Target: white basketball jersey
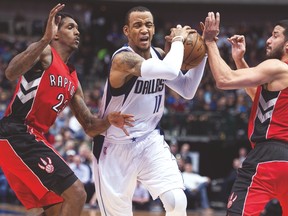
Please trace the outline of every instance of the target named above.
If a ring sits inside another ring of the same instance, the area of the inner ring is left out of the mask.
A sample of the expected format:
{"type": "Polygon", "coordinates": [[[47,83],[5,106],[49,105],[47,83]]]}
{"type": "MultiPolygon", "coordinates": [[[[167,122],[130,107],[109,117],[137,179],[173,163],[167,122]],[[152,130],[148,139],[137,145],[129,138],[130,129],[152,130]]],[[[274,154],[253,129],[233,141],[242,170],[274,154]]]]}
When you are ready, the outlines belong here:
{"type": "MultiPolygon", "coordinates": [[[[105,132],[103,134],[106,140],[111,140],[111,142],[126,143],[137,142],[144,138],[157,127],[164,111],[165,89],[165,79],[151,79],[135,76],[121,87],[116,89],[111,87],[109,82],[107,79],[105,86],[104,93],[101,104],[100,113],[103,118],[108,113],[115,111],[121,111],[121,113],[129,114],[133,114],[135,119],[134,127],[130,127],[126,126],[130,136],[126,136],[122,130],[116,127],[112,126],[105,132]]],[[[118,53],[124,51],[134,52],[131,47],[126,45],[116,51],[113,56],[118,53]]],[[[150,48],[152,58],[159,58],[159,53],[152,48],[150,48]]]]}

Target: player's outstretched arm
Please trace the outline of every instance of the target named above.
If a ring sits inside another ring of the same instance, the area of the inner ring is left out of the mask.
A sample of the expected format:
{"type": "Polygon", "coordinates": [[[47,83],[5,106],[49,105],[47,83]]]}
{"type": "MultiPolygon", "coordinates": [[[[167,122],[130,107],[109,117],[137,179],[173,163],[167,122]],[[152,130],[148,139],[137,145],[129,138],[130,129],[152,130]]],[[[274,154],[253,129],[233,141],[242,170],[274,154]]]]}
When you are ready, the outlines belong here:
{"type": "MultiPolygon", "coordinates": [[[[40,60],[47,61],[45,65],[49,64],[49,60],[51,63],[51,57],[48,59],[51,54],[49,44],[52,39],[57,32],[60,19],[55,17],[58,12],[64,8],[65,4],[57,4],[50,12],[47,22],[47,26],[44,34],[42,38],[37,42],[33,43],[27,47],[27,49],[21,53],[15,56],[10,62],[5,72],[6,78],[12,81],[15,80],[32,68],[35,63],[40,60]]],[[[41,62],[42,64],[46,62],[41,62]]]]}
{"type": "Polygon", "coordinates": [[[282,90],[285,85],[282,81],[286,79],[287,73],[287,64],[278,59],[268,59],[262,62],[255,67],[251,67],[240,69],[232,70],[228,64],[224,60],[221,56],[215,40],[219,32],[220,14],[216,12],[216,17],[213,12],[209,12],[205,20],[205,24],[203,34],[207,48],[208,52],[208,57],[209,65],[216,82],[216,86],[220,89],[238,89],[242,88],[253,87],[267,83],[275,83],[273,90],[282,90]]]}
{"type": "Polygon", "coordinates": [[[129,135],[125,127],[126,126],[132,127],[133,125],[134,120],[133,115],[127,114],[122,114],[119,112],[115,112],[109,113],[107,117],[103,119],[93,115],[87,106],[84,101],[84,97],[82,89],[79,83],[79,86],[75,94],[71,100],[70,103],[70,107],[73,113],[79,122],[82,126],[87,135],[93,137],[100,134],[105,131],[112,125],[119,128],[123,130],[123,132],[127,135],[129,135]]]}

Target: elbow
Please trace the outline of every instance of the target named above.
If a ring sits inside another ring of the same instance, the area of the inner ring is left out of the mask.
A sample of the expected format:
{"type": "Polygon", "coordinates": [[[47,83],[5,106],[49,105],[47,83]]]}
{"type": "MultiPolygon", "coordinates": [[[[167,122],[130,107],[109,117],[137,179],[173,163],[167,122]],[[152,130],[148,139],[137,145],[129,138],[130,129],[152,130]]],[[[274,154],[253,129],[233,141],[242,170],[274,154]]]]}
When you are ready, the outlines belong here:
{"type": "Polygon", "coordinates": [[[85,127],[84,130],[86,134],[90,137],[94,137],[100,134],[100,132],[96,131],[97,130],[90,128],[92,127],[85,127]]]}
{"type": "Polygon", "coordinates": [[[179,93],[181,96],[182,97],[186,100],[190,100],[194,98],[196,92],[196,88],[195,90],[189,91],[185,91],[181,93],[180,91],[179,93]]]}
{"type": "Polygon", "coordinates": [[[196,93],[190,94],[192,93],[181,96],[186,100],[192,100],[194,98],[195,94],[196,93]]]}
{"type": "Polygon", "coordinates": [[[91,126],[87,125],[82,125],[83,128],[85,133],[90,137],[94,137],[95,136],[99,134],[95,133],[95,129],[93,130],[91,126]]]}
{"type": "Polygon", "coordinates": [[[89,127],[85,127],[84,130],[86,134],[90,137],[94,137],[98,135],[99,135],[105,131],[105,130],[104,128],[100,129],[99,127],[99,129],[95,129],[95,127],[91,127],[93,126],[89,127]]]}
{"type": "Polygon", "coordinates": [[[219,89],[224,89],[223,83],[220,82],[216,82],[216,87],[219,89]]]}
{"type": "Polygon", "coordinates": [[[229,82],[228,81],[223,79],[218,79],[220,80],[216,80],[216,87],[219,89],[223,90],[227,89],[228,84],[229,82]]]}
{"type": "Polygon", "coordinates": [[[5,76],[9,81],[13,81],[16,80],[17,77],[14,75],[13,74],[10,70],[6,70],[5,72],[5,76]]]}
{"type": "Polygon", "coordinates": [[[90,130],[86,129],[84,129],[85,133],[90,137],[94,137],[95,136],[99,134],[94,133],[90,130]]]}

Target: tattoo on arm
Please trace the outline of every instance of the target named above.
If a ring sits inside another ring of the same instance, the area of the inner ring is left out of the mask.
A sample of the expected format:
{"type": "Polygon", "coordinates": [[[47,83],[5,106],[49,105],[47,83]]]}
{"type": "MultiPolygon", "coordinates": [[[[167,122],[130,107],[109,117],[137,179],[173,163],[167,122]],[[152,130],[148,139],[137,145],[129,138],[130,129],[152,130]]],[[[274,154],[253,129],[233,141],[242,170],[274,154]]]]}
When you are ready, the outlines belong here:
{"type": "Polygon", "coordinates": [[[133,75],[138,75],[140,74],[141,64],[143,60],[143,58],[131,52],[127,52],[123,55],[122,55],[120,63],[121,65],[125,65],[126,69],[127,70],[131,71],[133,75]]]}
{"type": "Polygon", "coordinates": [[[107,119],[103,119],[99,118],[91,113],[91,112],[85,103],[82,90],[80,86],[72,99],[70,103],[71,110],[72,110],[76,118],[82,126],[87,134],[92,137],[101,133],[108,129],[110,125],[109,121],[107,119]]]}
{"type": "Polygon", "coordinates": [[[92,115],[90,111],[84,101],[82,97],[76,94],[71,102],[71,108],[75,116],[84,129],[88,127],[91,123],[91,119],[92,115]]]}

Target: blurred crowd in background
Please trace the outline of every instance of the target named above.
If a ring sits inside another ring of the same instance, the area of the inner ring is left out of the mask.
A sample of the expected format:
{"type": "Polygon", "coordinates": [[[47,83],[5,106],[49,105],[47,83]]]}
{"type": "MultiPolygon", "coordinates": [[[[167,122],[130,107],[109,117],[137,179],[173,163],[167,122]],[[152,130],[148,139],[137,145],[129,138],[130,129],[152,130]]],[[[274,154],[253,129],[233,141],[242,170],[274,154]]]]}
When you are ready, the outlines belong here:
{"type": "MultiPolygon", "coordinates": [[[[171,90],[167,88],[166,106],[166,110],[162,125],[166,132],[175,136],[182,135],[217,135],[222,139],[228,136],[241,136],[245,137],[247,120],[247,114],[250,108],[251,102],[244,90],[230,91],[223,91],[216,88],[213,78],[207,65],[203,79],[195,97],[191,100],[185,100],[171,90]],[[229,126],[225,126],[228,122],[229,126]]],[[[109,61],[114,51],[127,41],[122,33],[122,21],[115,20],[108,22],[106,17],[97,16],[93,19],[93,11],[87,10],[86,19],[80,24],[81,42],[79,51],[71,58],[71,62],[75,65],[79,79],[84,89],[85,97],[87,103],[93,112],[97,114],[103,88],[103,84],[108,72],[109,61]]],[[[36,20],[29,22],[29,28],[24,15],[16,14],[12,25],[7,26],[3,22],[0,31],[0,82],[1,90],[0,107],[1,115],[4,111],[12,95],[14,87],[14,83],[10,83],[5,79],[4,72],[8,63],[14,55],[22,51],[32,42],[38,39],[42,34],[43,25],[44,21],[36,20]],[[12,35],[3,31],[13,27],[12,35]]],[[[253,66],[263,59],[265,54],[265,42],[272,30],[271,24],[267,23],[260,26],[242,22],[237,25],[231,26],[223,26],[221,29],[218,42],[223,58],[234,68],[234,64],[231,58],[231,48],[226,38],[236,34],[245,34],[247,45],[246,59],[249,65],[253,66]]],[[[164,36],[170,33],[169,30],[174,24],[170,22],[159,21],[156,25],[156,32],[154,36],[153,45],[164,48],[164,36]]],[[[195,28],[201,33],[199,29],[195,28]]]]}
{"type": "MultiPolygon", "coordinates": [[[[249,147],[247,139],[247,125],[251,103],[250,99],[243,90],[237,90],[224,91],[217,89],[207,63],[205,74],[199,88],[193,100],[185,100],[167,87],[166,109],[161,125],[171,146],[176,144],[178,149],[188,143],[190,152],[198,152],[193,147],[194,142],[207,141],[215,141],[224,143],[228,140],[234,141],[239,140],[249,147]]],[[[98,13],[96,17],[92,10],[87,9],[83,14],[84,18],[80,24],[81,39],[80,48],[71,59],[71,63],[75,65],[84,93],[85,101],[93,113],[97,115],[111,56],[115,50],[127,41],[122,33],[122,23],[119,19],[108,22],[108,18],[98,13]]],[[[94,185],[91,170],[91,138],[87,136],[71,112],[67,107],[58,117],[55,123],[46,135],[48,139],[70,165],[75,172],[85,185],[88,193],[87,203],[93,207],[97,205],[94,195],[94,185]]],[[[25,49],[27,45],[41,37],[44,20],[36,20],[27,23],[25,14],[15,14],[11,22],[0,21],[0,117],[2,117],[13,94],[16,83],[8,81],[5,77],[4,71],[12,57],[25,49]]],[[[265,56],[265,42],[271,33],[273,24],[267,23],[260,25],[251,25],[242,22],[231,26],[221,26],[218,43],[222,56],[231,66],[235,67],[231,57],[231,49],[227,38],[235,34],[244,34],[246,38],[247,50],[245,58],[250,66],[257,65],[265,56]]],[[[176,23],[161,21],[156,23],[156,33],[153,40],[153,46],[164,47],[164,36],[168,34],[170,29],[176,23]]],[[[6,202],[18,202],[5,182],[5,178],[0,172],[0,200],[6,202]]],[[[212,175],[206,180],[209,185],[219,186],[219,177],[224,181],[226,174],[221,176],[212,175]],[[213,182],[214,177],[218,180],[213,182]]],[[[229,157],[231,163],[226,164],[227,176],[230,169],[234,170],[234,160],[238,155],[233,155],[229,157]]],[[[209,171],[198,165],[194,168],[194,173],[209,175],[209,171]]],[[[174,155],[185,163],[199,164],[199,158],[195,161],[184,160],[183,156],[178,152],[174,155]]],[[[233,146],[238,154],[239,146],[233,146]]],[[[213,199],[210,188],[209,198],[213,199]]],[[[221,200],[226,194],[219,196],[221,200]]],[[[200,159],[203,153],[200,152],[200,159]]]]}

